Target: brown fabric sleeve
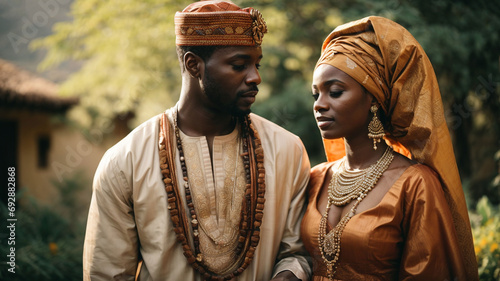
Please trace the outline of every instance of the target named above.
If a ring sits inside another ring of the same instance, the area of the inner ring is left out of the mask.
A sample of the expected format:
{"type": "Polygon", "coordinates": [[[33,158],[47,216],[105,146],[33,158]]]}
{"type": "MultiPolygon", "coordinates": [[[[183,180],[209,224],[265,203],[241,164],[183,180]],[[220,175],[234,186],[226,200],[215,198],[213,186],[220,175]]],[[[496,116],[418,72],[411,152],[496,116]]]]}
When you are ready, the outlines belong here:
{"type": "Polygon", "coordinates": [[[453,222],[452,215],[439,180],[433,171],[423,165],[419,167],[423,167],[421,176],[412,178],[406,182],[409,188],[404,188],[404,206],[405,216],[403,222],[403,235],[405,236],[401,264],[399,280],[442,280],[467,280],[465,270],[466,266],[461,259],[460,247],[453,222]]]}

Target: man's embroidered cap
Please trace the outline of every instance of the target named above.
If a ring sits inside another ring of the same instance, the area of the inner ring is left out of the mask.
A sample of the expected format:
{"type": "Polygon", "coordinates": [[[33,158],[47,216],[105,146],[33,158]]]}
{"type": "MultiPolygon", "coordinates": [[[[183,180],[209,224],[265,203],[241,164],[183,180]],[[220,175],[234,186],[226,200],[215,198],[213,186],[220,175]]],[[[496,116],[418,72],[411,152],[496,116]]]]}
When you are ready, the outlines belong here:
{"type": "Polygon", "coordinates": [[[258,10],[251,8],[246,8],[242,9],[230,1],[199,1],[188,6],[181,12],[177,12],[175,15],[176,44],[180,46],[257,46],[262,44],[262,39],[267,30],[266,24],[261,14],[258,10]]]}

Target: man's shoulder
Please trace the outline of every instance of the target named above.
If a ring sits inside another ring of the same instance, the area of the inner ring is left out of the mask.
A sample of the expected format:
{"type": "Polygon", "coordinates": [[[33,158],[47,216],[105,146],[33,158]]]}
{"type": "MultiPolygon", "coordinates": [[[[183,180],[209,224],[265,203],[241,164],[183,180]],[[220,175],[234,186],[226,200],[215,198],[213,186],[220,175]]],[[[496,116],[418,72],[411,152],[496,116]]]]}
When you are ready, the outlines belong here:
{"type": "Polygon", "coordinates": [[[132,152],[136,153],[140,150],[149,149],[149,146],[153,146],[158,140],[159,119],[159,115],[156,115],[142,123],[134,129],[126,136],[117,143],[110,148],[106,153],[109,156],[113,155],[115,157],[120,156],[125,156],[125,154],[132,152]]]}

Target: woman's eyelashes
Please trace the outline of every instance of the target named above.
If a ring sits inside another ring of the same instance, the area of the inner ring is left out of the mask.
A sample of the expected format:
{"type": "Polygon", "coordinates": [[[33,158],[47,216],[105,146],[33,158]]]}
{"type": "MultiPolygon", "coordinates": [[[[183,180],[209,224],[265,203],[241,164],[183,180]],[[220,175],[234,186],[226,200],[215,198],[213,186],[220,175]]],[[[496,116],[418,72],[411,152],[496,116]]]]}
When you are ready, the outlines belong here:
{"type": "MultiPolygon", "coordinates": [[[[341,96],[344,91],[342,90],[338,90],[340,91],[333,91],[329,92],[329,96],[333,98],[336,98],[341,96]]],[[[319,98],[319,93],[313,92],[312,97],[313,97],[315,101],[319,98]]]]}
{"type": "Polygon", "coordinates": [[[342,95],[343,91],[344,90],[339,90],[337,91],[330,91],[329,96],[330,94],[330,97],[336,98],[342,95]]]}

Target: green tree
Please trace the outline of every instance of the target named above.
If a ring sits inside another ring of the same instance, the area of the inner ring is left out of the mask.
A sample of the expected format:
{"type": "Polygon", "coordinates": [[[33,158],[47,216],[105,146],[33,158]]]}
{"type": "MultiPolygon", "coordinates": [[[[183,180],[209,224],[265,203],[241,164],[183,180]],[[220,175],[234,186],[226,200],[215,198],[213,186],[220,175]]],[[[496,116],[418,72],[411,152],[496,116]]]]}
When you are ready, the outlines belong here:
{"type": "MultiPolygon", "coordinates": [[[[81,69],[64,82],[60,90],[62,95],[78,95],[82,104],[71,115],[85,128],[109,126],[115,116],[132,112],[136,113],[135,125],[173,105],[177,98],[180,88],[180,78],[178,62],[175,51],[174,13],[191,2],[156,0],[142,1],[134,0],[120,1],[76,0],[72,7],[73,21],[56,24],[52,35],[34,42],[32,47],[48,49],[47,56],[40,66],[42,70],[66,61],[75,61],[81,64],[81,69]]],[[[313,158],[318,154],[316,162],[323,161],[321,141],[312,116],[309,81],[315,61],[319,55],[321,42],[332,26],[340,24],[340,14],[336,8],[325,9],[318,3],[307,1],[233,1],[243,7],[252,6],[262,11],[271,31],[265,36],[261,92],[256,107],[256,111],[301,136],[313,158]]]]}
{"type": "MultiPolygon", "coordinates": [[[[301,137],[314,164],[324,161],[322,142],[312,115],[311,76],[324,38],[337,26],[345,22],[371,15],[383,16],[394,20],[407,28],[423,46],[433,63],[440,85],[461,175],[473,201],[485,194],[492,196],[491,202],[497,204],[500,200],[491,182],[497,173],[493,156],[500,144],[499,89],[500,11],[500,2],[484,0],[472,1],[363,0],[312,1],[302,0],[257,0],[253,1],[235,0],[242,7],[253,6],[262,12],[269,28],[264,40],[261,74],[263,81],[254,111],[281,125],[301,137]]],[[[40,67],[47,68],[68,60],[81,62],[82,67],[62,85],[61,94],[81,96],[81,106],[72,114],[86,127],[105,127],[117,115],[132,112],[136,114],[135,125],[173,105],[177,99],[180,87],[180,72],[176,55],[173,17],[175,12],[185,7],[190,1],[158,0],[130,0],[120,1],[76,0],[72,7],[73,21],[57,24],[52,35],[34,42],[35,48],[47,48],[48,54],[40,67]]]]}
{"type": "Polygon", "coordinates": [[[478,200],[483,195],[487,195],[494,204],[500,203],[498,192],[491,183],[496,174],[494,154],[500,146],[500,86],[500,32],[500,1],[489,1],[485,0],[469,1],[394,0],[378,1],[359,0],[351,1],[343,0],[336,2],[348,21],[370,15],[378,15],[390,18],[406,27],[422,45],[433,64],[439,82],[445,108],[445,113],[454,142],[455,152],[460,172],[472,203],[478,200]]]}
{"type": "Polygon", "coordinates": [[[184,4],[179,1],[152,0],[144,1],[130,0],[120,1],[78,0],[73,3],[72,10],[73,21],[59,23],[54,26],[54,34],[36,41],[31,45],[35,48],[45,47],[49,52],[39,68],[45,69],[66,61],[75,61],[81,64],[80,70],[73,74],[60,88],[61,95],[76,95],[80,97],[81,106],[71,114],[86,128],[108,126],[115,116],[135,112],[142,121],[153,112],[160,112],[174,100],[178,92],[180,79],[178,62],[175,51],[174,12],[183,8],[184,4]]]}

